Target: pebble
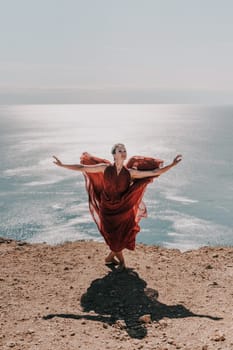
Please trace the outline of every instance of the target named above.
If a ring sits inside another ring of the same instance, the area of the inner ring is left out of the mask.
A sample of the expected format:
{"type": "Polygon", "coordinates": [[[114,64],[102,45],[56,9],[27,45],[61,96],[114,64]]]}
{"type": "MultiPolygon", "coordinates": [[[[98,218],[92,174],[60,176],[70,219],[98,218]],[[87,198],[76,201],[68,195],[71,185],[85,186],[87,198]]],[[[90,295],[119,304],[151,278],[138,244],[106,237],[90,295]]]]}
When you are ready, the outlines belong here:
{"type": "Polygon", "coordinates": [[[28,329],[27,334],[32,334],[36,332],[32,329],[28,329]]]}
{"type": "Polygon", "coordinates": [[[8,244],[12,242],[13,240],[12,239],[8,239],[1,237],[0,238],[0,243],[8,243],[8,244]]]}
{"type": "Polygon", "coordinates": [[[209,269],[213,269],[213,266],[209,264],[204,268],[209,269]]]}
{"type": "Polygon", "coordinates": [[[117,328],[124,329],[125,327],[125,322],[122,320],[117,320],[116,323],[117,328]]]}
{"type": "Polygon", "coordinates": [[[225,341],[225,339],[226,339],[224,334],[219,333],[215,333],[212,337],[211,340],[218,342],[221,341],[225,341]]]}
{"type": "Polygon", "coordinates": [[[151,317],[151,315],[150,314],[146,314],[146,315],[141,316],[139,319],[140,322],[147,323],[151,323],[152,322],[151,317]]]}
{"type": "Polygon", "coordinates": [[[24,241],[20,241],[16,243],[18,244],[16,245],[21,246],[28,245],[28,243],[24,241]]]}
{"type": "Polygon", "coordinates": [[[166,320],[161,320],[158,322],[160,326],[164,328],[168,326],[168,324],[166,320]]]}

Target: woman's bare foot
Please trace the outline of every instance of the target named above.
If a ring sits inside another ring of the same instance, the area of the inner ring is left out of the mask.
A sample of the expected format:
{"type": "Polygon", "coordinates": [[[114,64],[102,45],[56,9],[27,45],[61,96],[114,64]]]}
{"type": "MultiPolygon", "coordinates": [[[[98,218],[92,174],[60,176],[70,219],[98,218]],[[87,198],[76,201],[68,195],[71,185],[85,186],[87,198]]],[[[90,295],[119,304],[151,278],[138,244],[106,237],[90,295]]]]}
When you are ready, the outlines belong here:
{"type": "Polygon", "coordinates": [[[115,259],[115,253],[111,251],[107,257],[105,259],[105,264],[108,265],[114,264],[115,265],[119,265],[119,261],[115,259]]]}
{"type": "Polygon", "coordinates": [[[114,259],[108,260],[105,259],[105,264],[107,265],[111,265],[111,264],[115,265],[119,265],[120,264],[118,260],[117,262],[117,260],[113,258],[114,259]]]}
{"type": "Polygon", "coordinates": [[[122,251],[118,252],[115,252],[115,256],[117,257],[119,261],[119,265],[117,269],[118,271],[122,271],[122,270],[126,269],[126,267],[124,257],[122,251]]]}

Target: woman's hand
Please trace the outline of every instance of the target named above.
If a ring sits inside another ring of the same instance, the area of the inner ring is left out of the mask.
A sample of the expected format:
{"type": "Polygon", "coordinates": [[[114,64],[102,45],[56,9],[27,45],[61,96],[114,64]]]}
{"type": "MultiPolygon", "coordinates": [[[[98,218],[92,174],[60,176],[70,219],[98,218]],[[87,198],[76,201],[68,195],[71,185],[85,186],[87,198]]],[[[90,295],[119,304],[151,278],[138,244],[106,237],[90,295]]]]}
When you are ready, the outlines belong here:
{"type": "Polygon", "coordinates": [[[58,166],[62,166],[63,164],[62,163],[57,157],[53,156],[53,158],[57,161],[54,161],[52,162],[58,166]]]}
{"type": "Polygon", "coordinates": [[[172,164],[175,165],[177,165],[182,159],[182,155],[178,154],[180,155],[177,155],[174,159],[172,164]]]}

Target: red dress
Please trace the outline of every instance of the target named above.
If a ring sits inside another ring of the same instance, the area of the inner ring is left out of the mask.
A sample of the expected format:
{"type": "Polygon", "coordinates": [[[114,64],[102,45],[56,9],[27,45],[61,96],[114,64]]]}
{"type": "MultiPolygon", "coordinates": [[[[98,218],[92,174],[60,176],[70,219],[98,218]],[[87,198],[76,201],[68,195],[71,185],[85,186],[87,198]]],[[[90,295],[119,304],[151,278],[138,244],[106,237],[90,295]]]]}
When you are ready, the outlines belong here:
{"type": "Polygon", "coordinates": [[[100,163],[105,163],[109,164],[104,173],[84,173],[89,200],[89,205],[90,211],[97,226],[105,241],[112,251],[118,252],[125,248],[134,250],[135,246],[136,235],[140,230],[139,222],[141,218],[147,216],[146,207],[142,200],[143,195],[147,185],[153,181],[154,177],[150,177],[131,181],[130,173],[128,168],[137,168],[141,170],[150,170],[159,167],[164,161],[152,158],[140,157],[133,157],[127,162],[127,167],[123,167],[118,175],[115,164],[111,164],[108,160],[94,157],[87,153],[83,153],[81,157],[81,163],[87,165],[92,165],[100,163]]]}

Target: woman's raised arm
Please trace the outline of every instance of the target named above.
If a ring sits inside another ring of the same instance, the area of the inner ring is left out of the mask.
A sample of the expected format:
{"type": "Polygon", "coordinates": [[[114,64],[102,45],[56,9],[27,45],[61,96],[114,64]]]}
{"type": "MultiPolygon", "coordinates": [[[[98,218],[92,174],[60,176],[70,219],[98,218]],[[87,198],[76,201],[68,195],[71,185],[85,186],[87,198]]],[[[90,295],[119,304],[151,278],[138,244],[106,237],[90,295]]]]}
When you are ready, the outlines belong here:
{"type": "Polygon", "coordinates": [[[182,159],[182,155],[177,155],[174,159],[172,163],[164,167],[158,169],[150,170],[143,170],[129,169],[131,176],[132,179],[137,179],[149,177],[156,177],[166,172],[179,163],[182,159]]]}
{"type": "Polygon", "coordinates": [[[104,171],[108,165],[108,164],[103,163],[103,164],[90,165],[76,164],[64,164],[55,156],[52,157],[56,160],[52,162],[58,166],[68,169],[76,171],[91,173],[93,173],[104,172],[104,171]]]}

